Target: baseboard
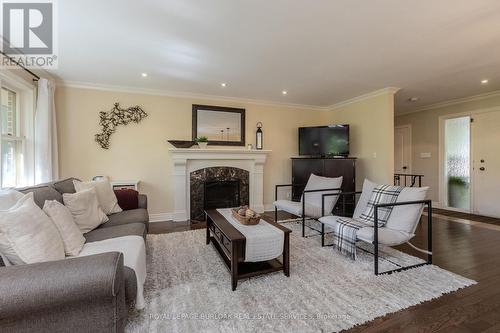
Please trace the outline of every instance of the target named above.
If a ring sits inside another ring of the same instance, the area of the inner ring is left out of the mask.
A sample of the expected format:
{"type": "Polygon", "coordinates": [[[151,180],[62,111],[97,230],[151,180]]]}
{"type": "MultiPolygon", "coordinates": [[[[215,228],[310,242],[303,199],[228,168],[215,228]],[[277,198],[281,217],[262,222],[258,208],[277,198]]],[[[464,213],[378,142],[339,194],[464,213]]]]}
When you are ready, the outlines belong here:
{"type": "Polygon", "coordinates": [[[156,214],[149,214],[149,222],[152,223],[159,222],[172,221],[173,219],[173,214],[171,213],[158,213],[156,214]]]}

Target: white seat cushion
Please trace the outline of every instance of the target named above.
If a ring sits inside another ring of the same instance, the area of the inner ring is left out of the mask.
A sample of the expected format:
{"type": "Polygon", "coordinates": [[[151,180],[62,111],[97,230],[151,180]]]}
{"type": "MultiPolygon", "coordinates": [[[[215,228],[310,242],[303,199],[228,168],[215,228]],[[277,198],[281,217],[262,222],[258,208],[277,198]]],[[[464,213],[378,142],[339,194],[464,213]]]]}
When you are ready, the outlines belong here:
{"type": "MultiPolygon", "coordinates": [[[[414,236],[401,231],[391,229],[384,227],[378,229],[378,236],[379,244],[390,246],[400,245],[410,240],[414,236]]],[[[357,237],[358,239],[369,243],[373,243],[374,227],[365,227],[357,231],[357,237]]]]}
{"type": "MultiPolygon", "coordinates": [[[[323,177],[311,174],[307,183],[304,190],[338,189],[341,189],[343,177],[332,178],[330,177],[323,177]]],[[[318,207],[321,212],[322,204],[322,194],[336,193],[336,191],[320,191],[318,192],[311,192],[303,194],[301,198],[301,202],[305,199],[306,204],[318,207]]],[[[325,199],[325,209],[326,215],[329,215],[332,211],[338,199],[338,196],[326,196],[325,199]]]]}
{"type": "MultiPolygon", "coordinates": [[[[278,210],[282,210],[297,216],[302,216],[302,202],[297,202],[286,200],[276,200],[273,204],[278,210]]],[[[318,218],[322,216],[321,208],[313,205],[306,204],[305,209],[306,212],[305,216],[313,218],[318,218]]]]}
{"type": "MultiPolygon", "coordinates": [[[[378,233],[379,244],[390,246],[398,245],[404,243],[409,240],[415,235],[409,234],[405,232],[391,229],[386,227],[381,227],[383,228],[379,228],[378,233]]],[[[357,239],[370,243],[374,242],[373,241],[374,228],[369,226],[365,226],[358,230],[357,235],[357,239]]],[[[337,222],[338,216],[326,216],[319,219],[320,222],[334,230],[336,230],[339,224],[337,222]]],[[[355,220],[351,218],[341,217],[347,220],[358,225],[365,225],[364,223],[355,220]]]]}

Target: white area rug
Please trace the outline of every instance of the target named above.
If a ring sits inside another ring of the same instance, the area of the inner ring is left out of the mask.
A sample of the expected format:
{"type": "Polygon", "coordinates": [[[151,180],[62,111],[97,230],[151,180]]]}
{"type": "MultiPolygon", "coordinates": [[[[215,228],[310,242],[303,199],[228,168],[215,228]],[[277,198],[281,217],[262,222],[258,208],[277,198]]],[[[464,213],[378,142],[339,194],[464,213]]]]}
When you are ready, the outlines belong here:
{"type": "MultiPolygon", "coordinates": [[[[291,275],[288,279],[281,272],[239,281],[236,292],[231,291],[230,274],[213,246],[205,244],[205,230],[200,230],[158,235],[148,235],[148,275],[145,286],[146,308],[141,312],[131,312],[125,332],[315,332],[336,332],[409,307],[470,285],[476,282],[434,266],[425,266],[390,275],[373,276],[373,256],[360,251],[356,262],[334,252],[331,247],[321,247],[319,237],[307,238],[300,237],[300,228],[295,223],[287,223],[293,231],[291,238],[291,275]]],[[[389,260],[400,263],[415,263],[420,260],[395,250],[389,249],[384,253],[389,260]]],[[[396,268],[390,263],[382,259],[381,269],[396,268]]]]}

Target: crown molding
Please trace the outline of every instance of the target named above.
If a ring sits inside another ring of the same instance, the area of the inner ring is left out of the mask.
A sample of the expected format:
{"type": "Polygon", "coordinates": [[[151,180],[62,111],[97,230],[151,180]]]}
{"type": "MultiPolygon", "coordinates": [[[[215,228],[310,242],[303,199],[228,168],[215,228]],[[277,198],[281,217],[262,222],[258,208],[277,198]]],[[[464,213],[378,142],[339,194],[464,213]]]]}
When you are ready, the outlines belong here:
{"type": "Polygon", "coordinates": [[[455,105],[470,102],[482,100],[495,97],[500,97],[500,90],[485,93],[471,96],[462,98],[453,99],[446,101],[436,103],[421,107],[417,108],[413,110],[398,112],[396,116],[402,116],[419,112],[441,108],[455,105]]]}
{"type": "Polygon", "coordinates": [[[208,100],[229,102],[243,104],[249,104],[282,107],[320,111],[327,111],[328,107],[302,104],[284,103],[265,100],[232,97],[184,92],[177,92],[158,89],[152,89],[124,86],[101,84],[87,82],[71,81],[57,81],[58,86],[63,87],[85,89],[93,90],[108,91],[141,94],[159,96],[163,96],[181,98],[186,98],[204,100],[208,100]]]}
{"type": "Polygon", "coordinates": [[[327,107],[328,111],[333,111],[340,108],[368,99],[372,98],[386,94],[390,94],[394,95],[396,92],[400,90],[400,88],[394,87],[388,87],[381,89],[361,95],[341,102],[333,104],[327,107]]]}

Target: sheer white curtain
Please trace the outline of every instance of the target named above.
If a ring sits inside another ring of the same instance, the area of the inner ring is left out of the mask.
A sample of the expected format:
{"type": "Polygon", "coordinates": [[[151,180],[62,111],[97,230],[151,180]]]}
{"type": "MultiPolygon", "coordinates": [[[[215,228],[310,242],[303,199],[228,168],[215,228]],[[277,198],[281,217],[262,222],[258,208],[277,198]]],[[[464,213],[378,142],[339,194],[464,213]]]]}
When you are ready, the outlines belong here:
{"type": "Polygon", "coordinates": [[[55,82],[45,79],[38,80],[38,93],[37,104],[35,113],[34,134],[35,158],[35,184],[48,182],[58,178],[58,154],[57,135],[56,118],[54,97],[55,91],[55,82]]]}

